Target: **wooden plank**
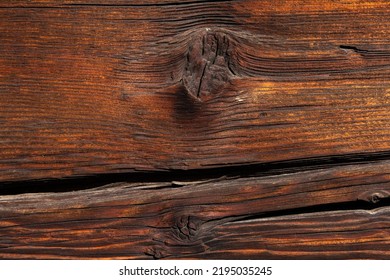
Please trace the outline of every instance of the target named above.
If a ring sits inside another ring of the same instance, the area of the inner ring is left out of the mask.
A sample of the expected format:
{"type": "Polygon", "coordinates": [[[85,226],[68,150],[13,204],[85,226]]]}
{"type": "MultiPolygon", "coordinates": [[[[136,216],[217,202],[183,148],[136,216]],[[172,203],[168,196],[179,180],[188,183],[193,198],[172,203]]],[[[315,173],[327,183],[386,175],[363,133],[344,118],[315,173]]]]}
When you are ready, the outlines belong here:
{"type": "Polygon", "coordinates": [[[390,195],[390,161],[383,161],[378,163],[346,166],[263,177],[229,178],[197,182],[123,183],[112,184],[93,189],[62,193],[41,193],[0,196],[0,258],[13,259],[37,258],[42,259],[93,258],[141,259],[154,258],[389,258],[390,230],[389,207],[370,210],[371,205],[384,206],[390,195]],[[344,209],[347,202],[349,211],[335,211],[344,209]],[[295,213],[306,213],[301,215],[291,215],[295,213]],[[334,212],[319,212],[326,210],[334,212]]]}
{"type": "MultiPolygon", "coordinates": [[[[209,250],[187,256],[187,258],[224,259],[390,259],[390,222],[389,218],[390,208],[385,207],[375,211],[363,210],[338,211],[296,215],[275,218],[251,220],[243,222],[235,222],[217,226],[212,235],[220,237],[204,242],[209,250]]],[[[175,256],[176,250],[172,249],[171,255],[175,256]]]]}
{"type": "Polygon", "coordinates": [[[220,166],[259,163],[318,157],[340,156],[361,153],[377,153],[390,151],[390,17],[390,3],[386,1],[257,1],[253,0],[235,1],[96,1],[0,1],[0,181],[9,181],[66,177],[107,173],[185,169],[200,169],[220,166]]]}

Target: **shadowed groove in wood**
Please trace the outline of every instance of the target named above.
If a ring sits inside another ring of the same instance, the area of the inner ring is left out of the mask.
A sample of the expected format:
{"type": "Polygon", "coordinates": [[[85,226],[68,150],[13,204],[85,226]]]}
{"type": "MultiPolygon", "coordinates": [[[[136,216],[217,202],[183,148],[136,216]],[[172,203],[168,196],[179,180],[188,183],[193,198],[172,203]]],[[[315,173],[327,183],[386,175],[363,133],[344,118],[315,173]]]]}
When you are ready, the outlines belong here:
{"type": "MultiPolygon", "coordinates": [[[[390,157],[390,153],[384,152],[379,153],[368,153],[319,158],[311,158],[282,162],[275,162],[263,164],[250,164],[234,166],[228,165],[221,167],[216,167],[210,166],[205,169],[179,170],[171,170],[147,172],[122,173],[114,174],[102,174],[93,176],[73,178],[68,178],[57,180],[48,180],[12,181],[0,183],[0,195],[13,195],[26,193],[65,192],[69,192],[95,188],[103,185],[114,184],[120,182],[137,183],[187,181],[211,180],[216,178],[227,177],[240,177],[242,178],[254,176],[260,177],[265,176],[287,174],[294,173],[300,171],[321,169],[347,165],[362,164],[368,164],[379,161],[388,160],[390,157]]],[[[169,183],[168,188],[173,187],[169,183]]],[[[162,189],[167,186],[161,186],[162,189]]]]}

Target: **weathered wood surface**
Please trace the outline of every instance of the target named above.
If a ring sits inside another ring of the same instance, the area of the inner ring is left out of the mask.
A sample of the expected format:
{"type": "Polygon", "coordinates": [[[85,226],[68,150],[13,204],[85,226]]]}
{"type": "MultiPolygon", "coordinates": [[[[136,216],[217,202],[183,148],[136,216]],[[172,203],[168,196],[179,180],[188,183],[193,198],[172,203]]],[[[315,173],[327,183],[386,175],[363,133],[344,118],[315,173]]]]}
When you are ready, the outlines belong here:
{"type": "Polygon", "coordinates": [[[274,162],[296,159],[378,153],[390,151],[390,1],[382,1],[245,0],[239,1],[128,1],[124,0],[70,1],[3,1],[0,6],[0,181],[11,181],[66,177],[146,170],[201,169],[219,166],[274,162]]]}
{"type": "Polygon", "coordinates": [[[240,258],[269,258],[273,259],[318,258],[390,258],[390,207],[385,207],[390,195],[390,161],[383,161],[374,164],[352,165],[263,177],[229,178],[195,182],[170,182],[131,184],[123,182],[83,191],[60,193],[23,194],[0,197],[0,258],[37,258],[41,259],[94,258],[142,259],[155,258],[217,258],[221,259],[240,258]],[[374,209],[373,205],[381,206],[374,209]]]}
{"type": "Polygon", "coordinates": [[[230,1],[178,0],[52,0],[10,1],[0,0],[0,258],[22,259],[26,258],[51,259],[84,258],[88,259],[235,258],[307,259],[390,258],[390,16],[390,1],[242,0],[230,1]]]}

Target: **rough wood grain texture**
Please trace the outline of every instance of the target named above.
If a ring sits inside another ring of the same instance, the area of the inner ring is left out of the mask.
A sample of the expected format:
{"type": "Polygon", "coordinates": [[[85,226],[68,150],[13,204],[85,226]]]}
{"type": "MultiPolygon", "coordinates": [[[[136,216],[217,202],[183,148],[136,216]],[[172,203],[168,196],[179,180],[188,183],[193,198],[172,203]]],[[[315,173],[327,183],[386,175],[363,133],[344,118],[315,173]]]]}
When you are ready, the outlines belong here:
{"type": "Polygon", "coordinates": [[[223,250],[211,250],[202,254],[193,254],[194,257],[221,259],[221,258],[244,259],[257,259],[261,258],[282,259],[390,259],[390,222],[389,218],[390,210],[388,206],[374,211],[364,210],[327,212],[287,216],[241,222],[228,223],[214,228],[213,234],[221,237],[206,244],[211,248],[227,248],[223,250]]]}
{"type": "Polygon", "coordinates": [[[380,201],[388,200],[390,193],[390,160],[377,163],[364,165],[353,165],[264,177],[230,178],[196,182],[172,182],[133,184],[123,182],[77,192],[29,194],[0,197],[0,258],[65,258],[116,258],[120,259],[155,258],[390,258],[390,234],[389,207],[369,210],[371,204],[383,206],[380,201]],[[346,211],[339,211],[344,204],[360,206],[346,211]],[[319,209],[332,211],[319,213],[319,209]]]}
{"type": "Polygon", "coordinates": [[[390,1],[384,1],[247,0],[237,1],[128,1],[124,0],[68,1],[4,1],[0,5],[0,181],[11,181],[148,170],[193,169],[318,157],[343,156],[359,153],[378,153],[390,150],[390,1]]]}

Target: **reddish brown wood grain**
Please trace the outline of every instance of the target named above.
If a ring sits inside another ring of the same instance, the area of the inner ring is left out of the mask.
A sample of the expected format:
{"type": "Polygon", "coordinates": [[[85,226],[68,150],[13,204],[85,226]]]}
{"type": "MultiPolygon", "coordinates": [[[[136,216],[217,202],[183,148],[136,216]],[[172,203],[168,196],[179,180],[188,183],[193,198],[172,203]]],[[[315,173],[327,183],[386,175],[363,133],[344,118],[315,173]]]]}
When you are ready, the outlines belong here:
{"type": "Polygon", "coordinates": [[[390,161],[383,161],[377,163],[361,165],[352,165],[263,177],[229,178],[195,182],[118,183],[76,192],[23,194],[0,197],[0,258],[13,259],[69,259],[111,259],[188,258],[220,259],[249,258],[287,259],[304,258],[389,258],[389,243],[390,237],[389,208],[380,201],[387,201],[390,195],[390,161]],[[369,210],[374,204],[383,207],[369,210]]]}
{"type": "Polygon", "coordinates": [[[388,259],[390,250],[389,198],[390,194],[390,1],[244,0],[228,1],[184,0],[62,0],[0,1],[0,192],[0,258],[5,259],[359,259],[388,259]]]}
{"type": "Polygon", "coordinates": [[[390,238],[389,208],[385,207],[374,211],[364,210],[327,212],[296,215],[229,223],[215,228],[214,234],[221,237],[206,244],[211,248],[225,248],[225,250],[211,250],[202,254],[196,254],[192,256],[208,259],[219,259],[223,258],[234,259],[363,259],[389,259],[390,238]]]}
{"type": "Polygon", "coordinates": [[[11,181],[137,171],[141,170],[204,169],[211,167],[282,161],[296,159],[378,153],[389,151],[390,59],[390,6],[388,1],[244,1],[27,1],[0,1],[0,181],[11,181]],[[213,42],[200,46],[209,34],[227,40],[225,51],[213,49],[213,42]],[[199,50],[188,56],[192,46],[199,46],[199,50]],[[200,91],[201,100],[193,98],[200,91]]]}

